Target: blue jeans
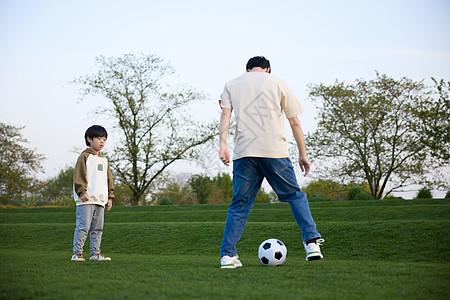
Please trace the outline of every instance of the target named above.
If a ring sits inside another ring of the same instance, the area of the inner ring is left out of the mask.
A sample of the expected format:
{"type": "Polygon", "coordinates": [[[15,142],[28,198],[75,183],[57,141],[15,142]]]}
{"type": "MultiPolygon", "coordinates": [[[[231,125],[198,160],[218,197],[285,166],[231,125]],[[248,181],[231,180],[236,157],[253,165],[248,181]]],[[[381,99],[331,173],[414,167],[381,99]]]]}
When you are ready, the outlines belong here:
{"type": "Polygon", "coordinates": [[[291,210],[297,223],[302,231],[302,238],[305,242],[311,239],[320,237],[310,211],[308,202],[305,193],[301,191],[298,185],[292,163],[289,158],[267,158],[247,157],[233,161],[233,195],[232,202],[229,207],[223,238],[220,250],[220,255],[234,256],[238,253],[235,245],[239,240],[243,232],[247,220],[263,180],[265,177],[277,195],[280,201],[290,203],[291,210]]]}

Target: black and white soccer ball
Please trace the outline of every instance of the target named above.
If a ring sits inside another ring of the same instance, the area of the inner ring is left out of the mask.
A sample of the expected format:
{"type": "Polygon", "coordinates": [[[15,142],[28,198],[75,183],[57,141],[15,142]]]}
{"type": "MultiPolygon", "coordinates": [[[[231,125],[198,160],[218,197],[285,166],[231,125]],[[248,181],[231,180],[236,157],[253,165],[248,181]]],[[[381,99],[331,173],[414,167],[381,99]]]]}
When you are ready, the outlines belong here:
{"type": "Polygon", "coordinates": [[[284,243],[277,239],[267,239],[259,246],[258,255],[259,258],[262,263],[267,266],[280,266],[285,262],[287,254],[287,249],[284,243]]]}

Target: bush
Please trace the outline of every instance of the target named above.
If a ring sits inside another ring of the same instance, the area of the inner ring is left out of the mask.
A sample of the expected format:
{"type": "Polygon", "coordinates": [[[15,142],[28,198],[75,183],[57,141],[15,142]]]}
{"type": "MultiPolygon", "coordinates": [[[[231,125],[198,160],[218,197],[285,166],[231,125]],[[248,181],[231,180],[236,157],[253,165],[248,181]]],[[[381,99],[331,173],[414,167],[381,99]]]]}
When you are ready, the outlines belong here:
{"type": "Polygon", "coordinates": [[[424,187],[418,191],[418,193],[415,199],[432,199],[432,195],[430,190],[428,188],[424,187]]]}
{"type": "Polygon", "coordinates": [[[315,202],[332,201],[333,199],[331,197],[322,195],[323,196],[314,196],[310,198],[308,198],[308,201],[311,202],[315,202]]]}
{"type": "Polygon", "coordinates": [[[173,205],[174,202],[173,201],[170,197],[166,196],[163,196],[160,200],[159,198],[158,204],[161,205],[173,205]]]}
{"type": "Polygon", "coordinates": [[[366,193],[360,193],[355,195],[353,200],[373,200],[373,197],[370,195],[366,193]]]}
{"type": "Polygon", "coordinates": [[[304,192],[311,198],[316,197],[320,197],[325,196],[329,197],[333,200],[340,201],[345,200],[349,187],[340,183],[330,180],[325,180],[319,179],[308,183],[306,186],[301,189],[304,192]]]}
{"type": "MultiPolygon", "coordinates": [[[[76,202],[74,201],[74,197],[60,196],[52,199],[51,204],[51,205],[55,206],[70,207],[74,207],[76,206],[76,202]]],[[[115,203],[112,204],[115,205],[115,203]]],[[[114,203],[114,200],[113,201],[114,203]]]]}
{"type": "Polygon", "coordinates": [[[44,206],[48,206],[52,205],[52,202],[48,199],[41,196],[32,195],[23,199],[22,200],[22,201],[25,206],[34,207],[44,206]]]}
{"type": "Polygon", "coordinates": [[[255,200],[255,203],[271,203],[272,198],[270,194],[265,192],[264,188],[261,187],[260,190],[259,190],[255,200]]]}
{"type": "Polygon", "coordinates": [[[398,197],[391,195],[384,197],[383,200],[404,200],[404,198],[402,197],[398,197]]]}
{"type": "Polygon", "coordinates": [[[348,192],[347,193],[347,199],[350,200],[356,200],[355,197],[357,195],[363,193],[363,192],[362,188],[358,186],[353,186],[355,187],[350,188],[348,192]]]}
{"type": "Polygon", "coordinates": [[[445,196],[446,199],[450,199],[450,191],[448,191],[445,196]]]}
{"type": "Polygon", "coordinates": [[[24,203],[22,202],[23,201],[17,198],[14,198],[10,200],[8,204],[9,205],[13,206],[14,207],[20,207],[24,205],[24,203]]]}
{"type": "Polygon", "coordinates": [[[178,183],[174,182],[169,182],[157,192],[152,195],[155,202],[159,205],[159,200],[165,197],[170,198],[173,202],[173,204],[185,204],[183,205],[192,204],[196,204],[196,197],[188,184],[184,184],[182,185],[178,183]]]}
{"type": "Polygon", "coordinates": [[[73,187],[74,167],[66,166],[65,169],[61,169],[56,177],[51,178],[47,180],[44,184],[40,193],[40,196],[33,200],[29,200],[33,202],[28,205],[33,206],[43,206],[47,205],[62,206],[75,206],[75,203],[73,195],[73,187]]]}

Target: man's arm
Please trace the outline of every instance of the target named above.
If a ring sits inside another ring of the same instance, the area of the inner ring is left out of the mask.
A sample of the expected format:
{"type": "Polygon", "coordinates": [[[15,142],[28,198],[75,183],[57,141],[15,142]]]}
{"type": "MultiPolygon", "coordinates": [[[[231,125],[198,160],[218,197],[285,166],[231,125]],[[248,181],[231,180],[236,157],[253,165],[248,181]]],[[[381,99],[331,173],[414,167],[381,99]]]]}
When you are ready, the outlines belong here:
{"type": "Polygon", "coordinates": [[[227,146],[227,138],[228,132],[230,125],[231,113],[231,109],[227,108],[223,108],[222,111],[220,122],[219,130],[220,146],[220,150],[219,154],[220,158],[224,164],[228,166],[230,162],[230,154],[229,150],[227,146]]]}
{"type": "Polygon", "coordinates": [[[307,159],[305,143],[304,135],[300,121],[296,115],[295,117],[289,118],[288,118],[290,126],[292,130],[294,137],[296,141],[299,153],[299,164],[301,169],[305,176],[309,173],[311,165],[308,159],[307,159]]]}

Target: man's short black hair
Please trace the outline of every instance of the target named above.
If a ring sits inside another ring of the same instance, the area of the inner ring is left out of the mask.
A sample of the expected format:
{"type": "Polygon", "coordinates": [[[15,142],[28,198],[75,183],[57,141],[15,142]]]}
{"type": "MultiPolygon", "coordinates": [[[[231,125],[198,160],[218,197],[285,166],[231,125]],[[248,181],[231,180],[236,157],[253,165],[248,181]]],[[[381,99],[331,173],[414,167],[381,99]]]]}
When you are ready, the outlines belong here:
{"type": "Polygon", "coordinates": [[[86,130],[85,135],[85,141],[87,146],[90,146],[90,142],[87,140],[88,136],[91,140],[96,137],[106,137],[106,139],[108,135],[106,129],[103,127],[99,125],[93,125],[86,130]]]}
{"type": "Polygon", "coordinates": [[[263,69],[270,68],[270,62],[263,56],[256,56],[252,58],[247,62],[246,69],[249,70],[253,69],[255,67],[259,67],[263,69]]]}

